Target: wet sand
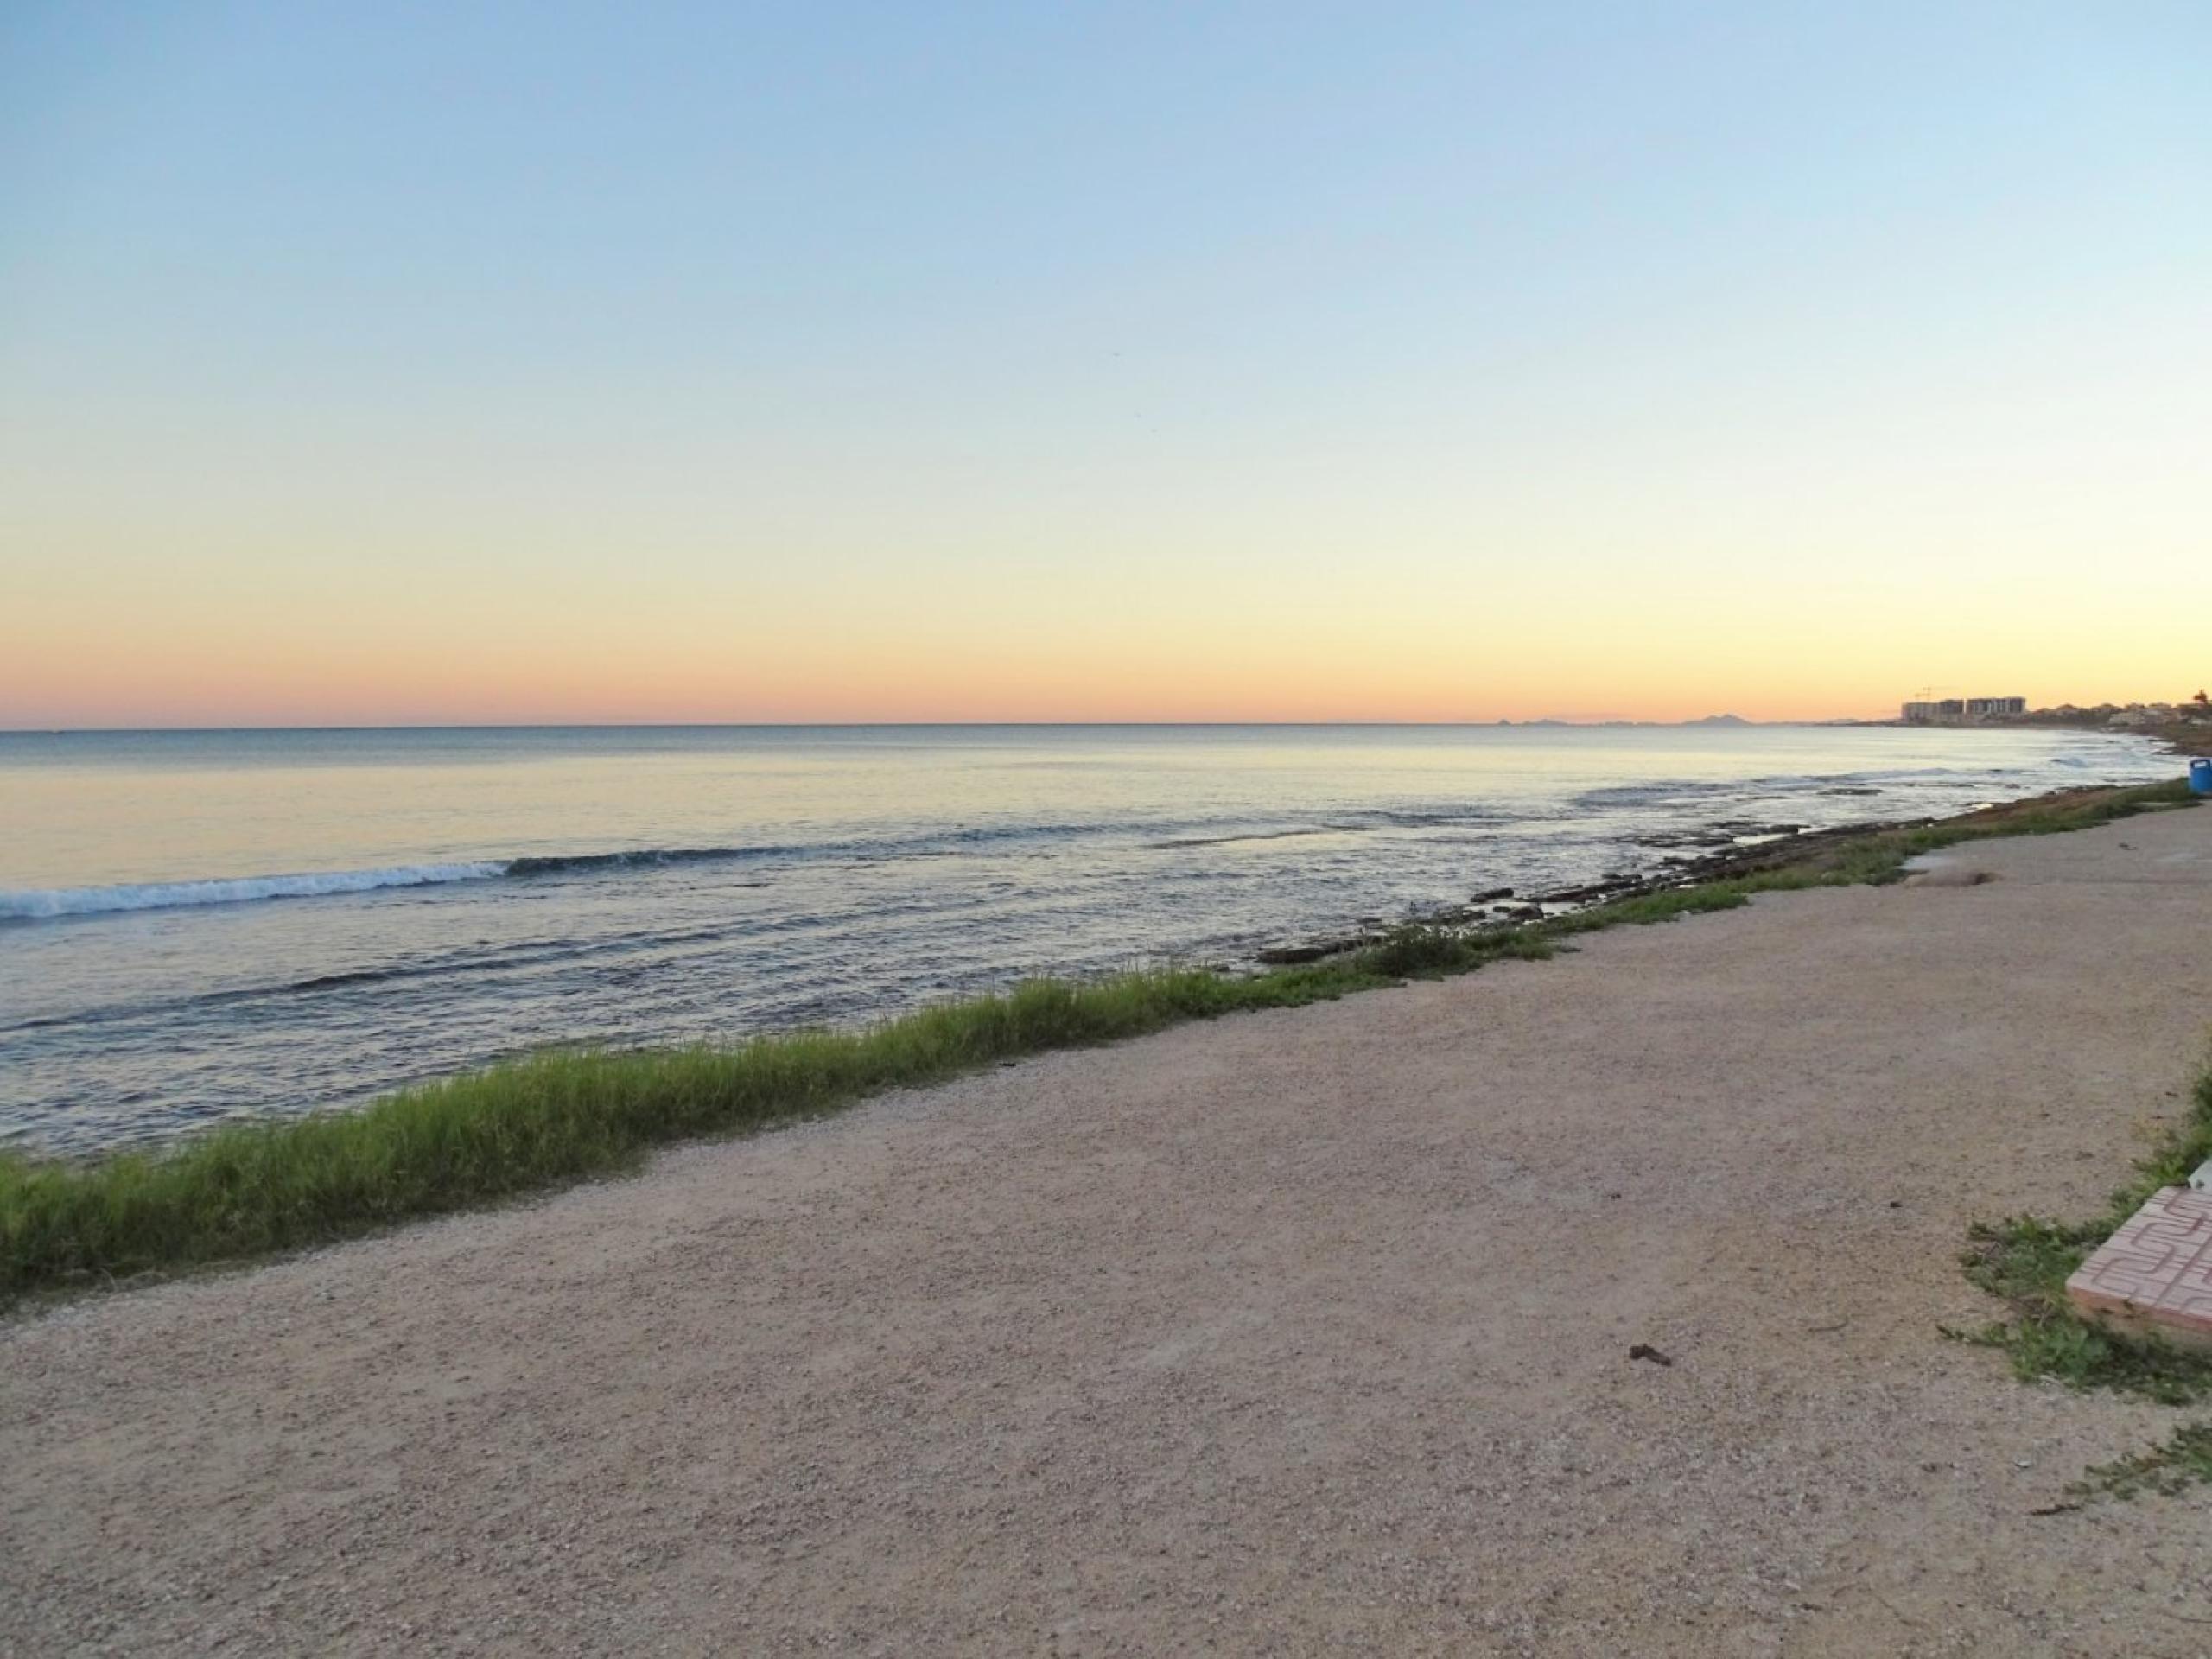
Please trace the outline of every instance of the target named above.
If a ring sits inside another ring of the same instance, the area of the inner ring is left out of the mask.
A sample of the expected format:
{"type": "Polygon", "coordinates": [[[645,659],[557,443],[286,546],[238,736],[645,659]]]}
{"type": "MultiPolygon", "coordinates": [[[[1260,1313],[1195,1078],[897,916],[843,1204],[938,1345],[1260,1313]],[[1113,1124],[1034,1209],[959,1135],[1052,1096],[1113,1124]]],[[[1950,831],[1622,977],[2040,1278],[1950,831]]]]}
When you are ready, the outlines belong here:
{"type": "Polygon", "coordinates": [[[2150,1128],[2178,1114],[2212,1021],[2212,813],[2187,811],[1948,855],[1993,880],[1769,895],[1741,912],[1590,937],[1575,955],[1036,1060],[800,1128],[663,1156],[642,1176],[235,1274],[111,1297],[0,1326],[0,1651],[884,1653],[2212,1654],[2212,1500],[2203,1491],[2037,1516],[2084,1468],[2164,1436],[2176,1412],[2014,1382],[2001,1357],[1940,1336],[1994,1313],[1955,1266],[1966,1224],[2008,1211],[2094,1212],[2150,1128]]]}

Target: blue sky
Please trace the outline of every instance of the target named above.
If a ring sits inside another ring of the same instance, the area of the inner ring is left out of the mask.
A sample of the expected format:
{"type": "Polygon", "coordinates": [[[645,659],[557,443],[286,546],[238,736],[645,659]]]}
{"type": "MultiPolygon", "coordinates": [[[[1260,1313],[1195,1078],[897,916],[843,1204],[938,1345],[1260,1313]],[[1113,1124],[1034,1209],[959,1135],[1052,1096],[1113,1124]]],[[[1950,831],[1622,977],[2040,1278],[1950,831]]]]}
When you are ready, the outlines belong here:
{"type": "Polygon", "coordinates": [[[2200,450],[2212,423],[2212,11],[2185,6],[860,7],[216,5],[95,9],[19,3],[0,17],[0,524],[44,648],[0,671],[0,721],[211,718],[1382,714],[1858,712],[1904,680],[2005,674],[2057,696],[2155,692],[2202,657],[2181,627],[2066,591],[2083,565],[2125,558],[2158,590],[2212,594],[2200,450]],[[100,684],[86,655],[121,641],[135,668],[100,684]],[[1764,643],[1795,618],[1821,623],[1817,649],[1764,643]],[[1271,662],[1336,663],[1293,687],[1271,662]]]}

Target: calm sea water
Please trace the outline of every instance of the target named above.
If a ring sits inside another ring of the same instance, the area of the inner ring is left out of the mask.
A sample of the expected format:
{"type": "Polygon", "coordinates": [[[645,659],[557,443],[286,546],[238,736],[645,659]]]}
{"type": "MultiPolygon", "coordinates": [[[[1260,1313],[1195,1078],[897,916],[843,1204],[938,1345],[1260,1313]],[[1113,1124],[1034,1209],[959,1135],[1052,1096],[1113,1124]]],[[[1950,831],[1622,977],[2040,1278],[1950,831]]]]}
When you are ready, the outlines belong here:
{"type": "Polygon", "coordinates": [[[1834,728],[1044,728],[587,729],[0,734],[0,1141],[52,1151],[150,1141],[232,1114],[313,1110],[545,1045],[720,1039],[800,1023],[854,1021],[1036,972],[1081,973],[1160,957],[1232,960],[1272,943],[1453,905],[1494,886],[1532,891],[1656,865],[1669,836],[1714,823],[1827,824],[1948,811],[2071,784],[2171,775],[2142,741],[2069,733],[1834,728]]]}

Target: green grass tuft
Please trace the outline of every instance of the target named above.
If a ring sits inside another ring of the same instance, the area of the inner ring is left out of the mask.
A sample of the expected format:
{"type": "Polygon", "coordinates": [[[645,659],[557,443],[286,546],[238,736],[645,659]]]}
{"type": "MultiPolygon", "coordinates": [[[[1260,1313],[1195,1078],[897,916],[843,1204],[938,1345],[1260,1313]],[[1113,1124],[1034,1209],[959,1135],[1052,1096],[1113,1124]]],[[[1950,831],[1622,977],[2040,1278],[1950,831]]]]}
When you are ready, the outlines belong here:
{"type": "Polygon", "coordinates": [[[1357,957],[1370,970],[1387,978],[1428,977],[1465,973],[1500,959],[1546,960],[1556,953],[1553,941],[1541,931],[1509,929],[1485,929],[1468,933],[1435,926],[1408,926],[1396,929],[1357,957]]]}
{"type": "Polygon", "coordinates": [[[2095,791],[2062,804],[1992,811],[1919,830],[1871,833],[1792,852],[1783,843],[1771,867],[1721,881],[1618,901],[1522,929],[1408,927],[1341,957],[1246,977],[1190,969],[1143,971],[1093,982],[1029,982],[1005,993],[926,1009],[863,1031],[774,1034],[728,1048],[546,1053],[396,1093],[359,1110],[222,1126],[156,1154],[121,1153],[84,1162],[0,1156],[0,1306],[29,1294],[115,1283],[140,1274],[247,1259],[344,1239],[405,1221],[508,1198],[631,1168],[655,1146],[742,1132],[834,1110],[884,1089],[934,1083],[1002,1059],[1140,1036],[1181,1022],[1250,1010],[1291,1007],[1416,977],[1464,973],[1504,958],[1543,959],[1572,936],[1614,925],[1656,923],[1745,904],[1754,892],[1894,879],[1912,854],[1980,836],[2067,830],[2187,800],[2183,785],[2146,790],[2095,791]]]}
{"type": "Polygon", "coordinates": [[[2107,1213],[2090,1222],[2067,1224],[2025,1215],[1972,1228],[1964,1262],[1970,1280],[2006,1304],[2011,1318],[1965,1335],[1967,1340],[2003,1350],[2023,1380],[2051,1378],[2078,1389],[2106,1388],[2177,1405],[2212,1394],[2212,1357],[2120,1331],[2079,1315],[2064,1295],[2064,1281],[2157,1190],[2179,1183],[2212,1153],[2212,1069],[2196,1085],[2190,1111],[2158,1148],[2139,1161],[2131,1179],[2113,1194],[2107,1213]]]}
{"type": "Polygon", "coordinates": [[[2212,1483],[2212,1422],[2198,1422],[2178,1427],[2165,1443],[2111,1463],[2089,1468],[2082,1479],[2069,1487],[2069,1496],[2079,1502],[2106,1497],[2126,1501],[2145,1492],[2176,1496],[2195,1484],[2212,1483]]]}

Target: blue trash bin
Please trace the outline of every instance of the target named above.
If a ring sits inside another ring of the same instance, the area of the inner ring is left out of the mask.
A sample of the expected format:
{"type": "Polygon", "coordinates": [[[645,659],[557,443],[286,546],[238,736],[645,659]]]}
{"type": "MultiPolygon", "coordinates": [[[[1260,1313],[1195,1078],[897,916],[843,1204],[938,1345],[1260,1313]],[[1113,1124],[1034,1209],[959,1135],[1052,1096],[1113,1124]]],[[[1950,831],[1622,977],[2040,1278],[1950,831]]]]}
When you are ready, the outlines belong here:
{"type": "Polygon", "coordinates": [[[2199,796],[2212,797],[2212,758],[2198,758],[2191,760],[2190,767],[2190,785],[2192,793],[2199,796]]]}

